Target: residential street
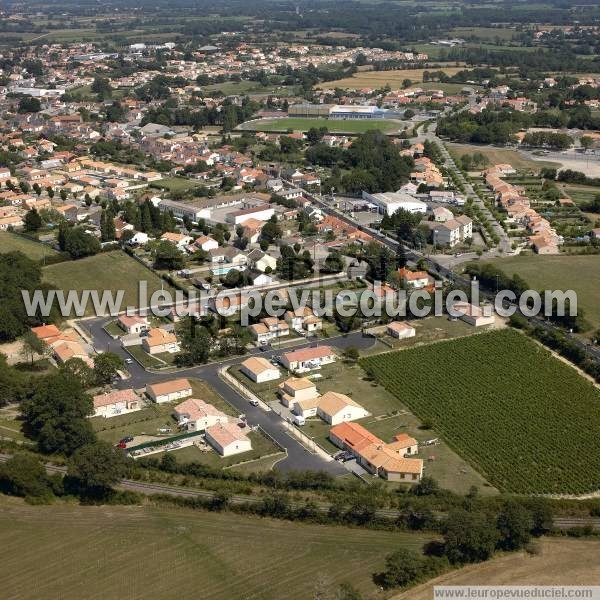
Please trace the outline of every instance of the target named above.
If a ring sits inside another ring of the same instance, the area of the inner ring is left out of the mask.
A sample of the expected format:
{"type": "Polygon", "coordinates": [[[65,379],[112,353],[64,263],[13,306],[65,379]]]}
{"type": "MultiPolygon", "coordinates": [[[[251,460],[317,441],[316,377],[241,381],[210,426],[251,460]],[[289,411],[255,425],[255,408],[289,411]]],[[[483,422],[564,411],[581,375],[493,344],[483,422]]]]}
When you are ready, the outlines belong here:
{"type": "MultiPolygon", "coordinates": [[[[268,412],[253,406],[242,395],[227,384],[219,375],[219,369],[225,366],[238,364],[251,355],[257,355],[269,359],[282,351],[269,349],[263,352],[255,349],[242,356],[236,356],[219,362],[183,369],[168,373],[158,373],[148,372],[136,361],[126,366],[131,377],[118,383],[118,388],[141,388],[148,384],[181,377],[197,378],[205,381],[238,410],[240,414],[245,414],[250,425],[258,425],[279,444],[287,449],[287,457],[276,464],[276,468],[283,471],[296,470],[322,470],[335,475],[347,473],[346,469],[338,462],[325,460],[317,454],[313,454],[302,445],[299,440],[289,433],[279,415],[272,411],[268,412]]],[[[120,346],[118,341],[111,338],[103,328],[112,318],[103,317],[83,321],[78,324],[92,334],[93,344],[97,351],[112,351],[124,359],[132,357],[120,346]]],[[[341,350],[350,346],[363,350],[371,346],[374,342],[373,338],[364,336],[358,331],[345,336],[340,336],[324,340],[319,340],[319,344],[330,345],[341,350]]],[[[309,346],[317,342],[313,340],[293,347],[296,349],[309,346]]]]}

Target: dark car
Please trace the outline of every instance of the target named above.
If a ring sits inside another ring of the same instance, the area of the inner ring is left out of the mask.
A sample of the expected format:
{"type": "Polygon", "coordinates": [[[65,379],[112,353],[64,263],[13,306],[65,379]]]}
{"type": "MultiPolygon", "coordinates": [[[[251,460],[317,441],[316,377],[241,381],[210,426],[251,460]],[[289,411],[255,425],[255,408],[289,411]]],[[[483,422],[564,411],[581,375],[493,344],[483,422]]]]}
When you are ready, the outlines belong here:
{"type": "Polygon", "coordinates": [[[134,439],[134,437],[130,435],[128,435],[121,439],[119,443],[121,444],[121,443],[125,444],[133,441],[134,439]]]}

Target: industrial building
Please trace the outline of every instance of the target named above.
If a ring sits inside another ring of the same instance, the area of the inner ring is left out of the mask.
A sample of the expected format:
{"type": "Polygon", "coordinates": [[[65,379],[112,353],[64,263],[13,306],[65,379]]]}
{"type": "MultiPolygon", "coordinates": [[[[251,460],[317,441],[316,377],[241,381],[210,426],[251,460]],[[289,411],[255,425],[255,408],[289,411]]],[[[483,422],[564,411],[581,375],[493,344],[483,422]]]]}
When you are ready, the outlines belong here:
{"type": "Polygon", "coordinates": [[[377,206],[379,212],[391,215],[400,209],[406,210],[412,213],[421,213],[425,214],[427,210],[427,204],[402,191],[395,192],[377,193],[373,194],[363,191],[362,195],[363,199],[368,201],[377,206]]]}

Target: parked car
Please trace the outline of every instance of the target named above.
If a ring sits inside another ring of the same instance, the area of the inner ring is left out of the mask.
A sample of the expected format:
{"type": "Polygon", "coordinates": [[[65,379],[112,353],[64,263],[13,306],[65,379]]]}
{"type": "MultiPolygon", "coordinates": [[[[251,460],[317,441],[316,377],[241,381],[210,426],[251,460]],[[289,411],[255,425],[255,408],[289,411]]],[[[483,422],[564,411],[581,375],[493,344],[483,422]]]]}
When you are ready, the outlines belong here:
{"type": "Polygon", "coordinates": [[[258,400],[254,399],[250,399],[249,402],[252,406],[259,406],[259,404],[258,400]]]}
{"type": "Polygon", "coordinates": [[[124,443],[124,444],[132,442],[134,439],[134,437],[130,435],[129,435],[122,438],[119,443],[124,443]]]}

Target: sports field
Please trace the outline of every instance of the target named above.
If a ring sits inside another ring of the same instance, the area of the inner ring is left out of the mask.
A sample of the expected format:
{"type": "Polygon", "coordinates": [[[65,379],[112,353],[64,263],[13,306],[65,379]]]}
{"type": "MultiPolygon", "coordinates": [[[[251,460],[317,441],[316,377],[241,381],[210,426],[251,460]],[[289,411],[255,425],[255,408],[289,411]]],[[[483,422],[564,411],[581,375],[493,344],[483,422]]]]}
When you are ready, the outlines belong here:
{"type": "Polygon", "coordinates": [[[19,251],[33,260],[41,260],[45,256],[49,256],[57,253],[49,246],[10,232],[0,232],[0,253],[19,251]]]}
{"type": "Polygon", "coordinates": [[[290,130],[305,132],[312,128],[317,128],[326,127],[330,133],[363,133],[369,130],[377,129],[385,133],[397,133],[402,131],[403,122],[391,119],[337,120],[331,120],[323,118],[277,118],[275,119],[263,119],[247,122],[241,125],[238,129],[249,131],[282,132],[284,133],[290,130]]]}
{"type": "MultiPolygon", "coordinates": [[[[97,290],[101,293],[105,290],[115,291],[124,290],[122,311],[128,306],[139,307],[138,283],[146,280],[149,298],[153,292],[161,289],[161,281],[159,277],[122,251],[113,251],[74,261],[70,261],[48,266],[43,269],[43,275],[44,281],[53,284],[59,289],[66,291],[73,290],[97,290]]],[[[88,301],[86,315],[93,314],[93,305],[88,301]]],[[[171,289],[165,282],[164,289],[171,289]]]]}
{"type": "Polygon", "coordinates": [[[356,73],[351,77],[333,81],[325,82],[316,85],[315,87],[319,89],[334,88],[351,88],[353,89],[371,87],[369,88],[380,88],[389,84],[392,89],[398,89],[402,87],[404,80],[409,79],[414,83],[419,83],[423,81],[423,71],[442,71],[448,75],[453,75],[460,71],[465,70],[467,67],[445,66],[442,65],[425,69],[405,69],[382,71],[360,71],[356,73]]]}
{"type": "Polygon", "coordinates": [[[200,598],[207,600],[259,599],[264,600],[303,600],[316,597],[316,581],[321,580],[328,597],[332,597],[341,583],[348,580],[367,598],[378,594],[370,576],[383,567],[386,555],[402,547],[419,551],[428,538],[422,535],[303,524],[225,513],[212,513],[173,508],[139,507],[30,506],[18,500],[0,496],[0,558],[3,566],[2,597],[12,600],[58,599],[63,600],[130,600],[200,598]]]}
{"type": "Polygon", "coordinates": [[[600,389],[526,336],[510,328],[362,359],[361,365],[420,418],[427,421],[464,458],[478,467],[481,473],[500,490],[518,493],[565,493],[580,494],[600,489],[600,389]]]}
{"type": "Polygon", "coordinates": [[[600,328],[600,256],[595,255],[583,256],[570,256],[566,255],[548,256],[529,255],[494,259],[492,263],[510,276],[518,272],[533,289],[540,290],[550,289],[555,290],[574,290],[578,297],[578,306],[584,310],[585,319],[595,328],[600,328]]]}

